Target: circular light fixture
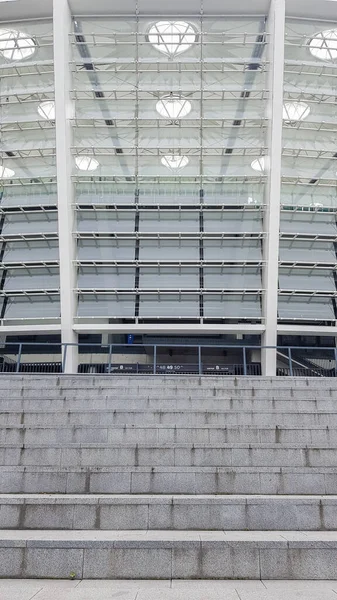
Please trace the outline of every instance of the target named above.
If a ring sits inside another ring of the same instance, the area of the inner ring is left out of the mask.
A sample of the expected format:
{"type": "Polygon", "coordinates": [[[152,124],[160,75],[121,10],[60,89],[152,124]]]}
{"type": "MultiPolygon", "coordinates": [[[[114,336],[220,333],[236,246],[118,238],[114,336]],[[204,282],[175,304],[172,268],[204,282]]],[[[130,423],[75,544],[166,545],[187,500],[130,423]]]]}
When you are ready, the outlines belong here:
{"type": "Polygon", "coordinates": [[[14,176],[15,175],[15,171],[9,168],[0,165],[0,178],[3,179],[10,178],[14,176]]]}
{"type": "Polygon", "coordinates": [[[4,29],[0,29],[0,54],[5,58],[12,61],[18,61],[26,59],[32,56],[35,52],[36,48],[36,44],[33,38],[31,38],[28,34],[16,30],[4,29]]]}
{"type": "Polygon", "coordinates": [[[79,156],[75,158],[75,162],[78,169],[82,171],[94,171],[99,167],[99,163],[95,158],[88,156],[79,156]]]}
{"type": "Polygon", "coordinates": [[[44,101],[39,104],[37,109],[39,114],[43,119],[53,121],[55,120],[55,102],[51,100],[46,100],[48,101],[44,101]]]}
{"type": "Polygon", "coordinates": [[[251,164],[252,169],[259,172],[265,172],[267,168],[268,162],[267,158],[266,156],[262,156],[258,158],[253,160],[251,164]]]}
{"type": "Polygon", "coordinates": [[[181,119],[185,117],[191,112],[192,108],[192,104],[187,99],[182,96],[171,93],[171,94],[162,97],[156,104],[156,109],[159,114],[163,117],[169,119],[176,120],[181,119]]]}
{"type": "Polygon", "coordinates": [[[155,49],[168,56],[173,57],[184,52],[190,48],[197,39],[197,32],[193,25],[184,21],[159,21],[151,26],[148,32],[147,37],[148,41],[152,44],[155,49]]]}
{"type": "Polygon", "coordinates": [[[161,163],[166,167],[174,171],[182,169],[189,163],[189,158],[185,155],[178,155],[172,154],[170,155],[166,155],[161,158],[161,163]]]}
{"type": "Polygon", "coordinates": [[[308,43],[309,48],[310,52],[314,57],[324,61],[333,61],[337,59],[337,29],[332,29],[330,30],[325,30],[316,34],[308,43]]]}
{"type": "Polygon", "coordinates": [[[302,121],[308,117],[311,111],[310,106],[304,102],[292,101],[286,101],[283,106],[283,119],[288,122],[293,122],[302,121]]]}

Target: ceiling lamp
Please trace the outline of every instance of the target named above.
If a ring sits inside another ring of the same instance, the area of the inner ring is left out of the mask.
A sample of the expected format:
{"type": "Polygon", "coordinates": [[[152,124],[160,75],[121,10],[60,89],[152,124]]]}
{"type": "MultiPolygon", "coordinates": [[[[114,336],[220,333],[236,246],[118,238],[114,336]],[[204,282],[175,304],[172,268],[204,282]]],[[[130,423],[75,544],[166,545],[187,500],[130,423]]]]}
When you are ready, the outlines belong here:
{"type": "Polygon", "coordinates": [[[147,37],[148,41],[153,45],[153,47],[162,53],[172,58],[177,55],[182,53],[189,49],[196,41],[197,37],[197,33],[193,25],[184,21],[159,21],[151,26],[148,32],[147,37]]]}
{"type": "Polygon", "coordinates": [[[15,175],[15,171],[12,171],[14,170],[8,168],[1,165],[0,166],[0,178],[3,179],[10,178],[14,176],[15,175]]]}
{"type": "Polygon", "coordinates": [[[172,92],[170,95],[164,96],[156,103],[156,109],[159,114],[163,117],[168,119],[175,120],[181,119],[185,117],[190,113],[192,109],[192,105],[187,99],[180,95],[174,95],[172,92]]]}
{"type": "Polygon", "coordinates": [[[5,58],[12,61],[18,61],[26,59],[30,57],[35,53],[36,45],[35,40],[25,33],[16,30],[4,29],[0,29],[0,54],[5,58]]]}
{"type": "Polygon", "coordinates": [[[263,156],[260,157],[252,161],[251,166],[255,171],[261,172],[265,172],[267,168],[268,164],[267,157],[263,156]]]}
{"type": "Polygon", "coordinates": [[[185,155],[176,155],[172,154],[170,155],[166,155],[161,158],[161,162],[163,165],[171,170],[175,171],[183,169],[189,162],[189,158],[185,155]]]}
{"type": "Polygon", "coordinates": [[[330,30],[325,30],[316,34],[308,43],[310,52],[315,58],[326,61],[333,61],[337,59],[337,29],[330,30]]]}
{"type": "Polygon", "coordinates": [[[48,101],[44,101],[39,104],[37,109],[39,114],[43,119],[53,121],[55,120],[55,102],[50,100],[46,100],[48,101]]]}
{"type": "Polygon", "coordinates": [[[310,114],[311,110],[309,105],[303,102],[291,101],[286,101],[283,106],[283,119],[288,122],[294,122],[301,121],[307,118],[310,114]]]}
{"type": "Polygon", "coordinates": [[[78,169],[82,171],[94,171],[99,167],[99,163],[95,158],[88,156],[79,156],[75,158],[75,162],[78,169]]]}

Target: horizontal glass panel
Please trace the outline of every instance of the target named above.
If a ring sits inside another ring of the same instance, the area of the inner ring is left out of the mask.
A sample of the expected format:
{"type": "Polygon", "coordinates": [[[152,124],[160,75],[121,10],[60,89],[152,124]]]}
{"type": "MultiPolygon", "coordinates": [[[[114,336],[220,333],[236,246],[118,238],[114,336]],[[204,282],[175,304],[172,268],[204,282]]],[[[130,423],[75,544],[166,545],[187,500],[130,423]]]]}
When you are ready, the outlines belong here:
{"type": "Polygon", "coordinates": [[[56,318],[60,317],[60,304],[58,298],[57,300],[52,297],[47,297],[44,299],[33,297],[25,298],[10,298],[6,307],[4,319],[11,319],[18,318],[16,319],[34,318],[38,319],[49,318],[56,318]]]}
{"type": "Polygon", "coordinates": [[[167,261],[172,260],[176,261],[181,260],[199,260],[199,245],[196,241],[166,240],[160,240],[156,241],[148,240],[141,240],[139,245],[140,249],[139,254],[140,260],[165,260],[167,261]]]}
{"type": "Polygon", "coordinates": [[[169,212],[162,211],[154,213],[142,212],[141,211],[139,221],[139,232],[199,232],[199,214],[196,212],[179,212],[175,213],[169,212]]]}
{"type": "Polygon", "coordinates": [[[78,288],[106,288],[119,289],[124,288],[133,289],[135,284],[135,269],[133,268],[124,269],[119,267],[115,268],[99,267],[95,268],[85,267],[80,267],[78,275],[78,288]]]}
{"type": "Polygon", "coordinates": [[[203,272],[204,274],[204,288],[251,289],[261,289],[261,274],[260,269],[251,270],[232,267],[225,269],[212,267],[205,267],[203,272]]]}
{"type": "Polygon", "coordinates": [[[145,288],[162,289],[169,288],[173,289],[196,288],[200,288],[199,269],[192,269],[162,268],[158,269],[154,269],[140,268],[140,277],[139,288],[145,288]]]}
{"type": "Polygon", "coordinates": [[[15,269],[7,271],[4,286],[4,290],[18,291],[36,289],[58,289],[60,285],[58,271],[54,270],[49,271],[44,269],[31,269],[30,271],[18,269],[15,269]]]}
{"type": "Polygon", "coordinates": [[[262,256],[262,250],[260,241],[254,241],[232,240],[225,241],[205,240],[204,243],[204,256],[205,260],[260,260],[262,256]]]}
{"type": "Polygon", "coordinates": [[[280,245],[280,260],[287,261],[300,261],[308,263],[313,262],[336,262],[336,255],[333,243],[325,242],[306,242],[281,240],[280,245]]]}
{"type": "Polygon", "coordinates": [[[134,213],[124,212],[118,211],[113,213],[104,211],[82,211],[77,213],[77,230],[80,232],[133,232],[135,228],[135,217],[134,213]]]}
{"type": "Polygon", "coordinates": [[[57,213],[46,213],[42,212],[26,213],[24,214],[6,215],[2,231],[2,233],[7,235],[36,233],[58,233],[57,213]]]}
{"type": "Polygon", "coordinates": [[[118,317],[133,317],[135,313],[135,296],[127,296],[119,295],[118,297],[109,295],[96,296],[88,295],[80,295],[78,303],[78,317],[98,317],[100,316],[109,318],[118,317]]]}
{"type": "Polygon", "coordinates": [[[196,296],[188,296],[166,295],[159,298],[156,296],[150,296],[142,295],[140,299],[139,312],[139,317],[169,317],[173,318],[182,317],[199,317],[199,298],[196,296]]]}
{"type": "Polygon", "coordinates": [[[287,298],[283,297],[279,297],[278,306],[278,314],[280,318],[297,319],[334,320],[335,318],[333,307],[332,299],[326,298],[319,298],[291,297],[287,298]]]}
{"type": "Polygon", "coordinates": [[[53,240],[49,241],[32,241],[28,242],[24,241],[20,242],[14,242],[6,243],[3,259],[4,262],[20,262],[39,261],[58,260],[59,256],[57,242],[53,240]]]}
{"type": "Polygon", "coordinates": [[[217,318],[223,317],[232,318],[244,318],[259,319],[261,316],[261,306],[259,296],[230,296],[204,295],[204,316],[210,318],[212,317],[217,318]]]}
{"type": "Polygon", "coordinates": [[[121,240],[117,241],[113,240],[106,240],[103,239],[99,240],[78,240],[78,258],[82,260],[133,260],[135,257],[135,248],[134,241],[121,240]]]}
{"type": "Polygon", "coordinates": [[[312,234],[337,235],[336,220],[335,215],[331,214],[316,212],[283,212],[281,215],[281,223],[280,228],[281,232],[312,234]]]}
{"type": "Polygon", "coordinates": [[[236,232],[234,233],[243,232],[259,232],[263,231],[262,218],[254,213],[250,214],[245,212],[237,213],[228,211],[219,213],[218,211],[205,211],[203,219],[205,232],[236,232]]]}
{"type": "Polygon", "coordinates": [[[280,289],[303,290],[332,291],[336,291],[336,289],[333,272],[329,270],[309,269],[305,270],[297,269],[293,269],[289,270],[281,268],[279,274],[279,285],[280,289]]]}

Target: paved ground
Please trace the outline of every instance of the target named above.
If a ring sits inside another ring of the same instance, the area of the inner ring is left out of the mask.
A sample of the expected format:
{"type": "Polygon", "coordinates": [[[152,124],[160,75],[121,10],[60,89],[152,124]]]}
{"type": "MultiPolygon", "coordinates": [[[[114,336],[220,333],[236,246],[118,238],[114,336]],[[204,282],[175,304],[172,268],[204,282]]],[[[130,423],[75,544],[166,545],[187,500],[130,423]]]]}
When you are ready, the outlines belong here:
{"type": "Polygon", "coordinates": [[[0,580],[0,600],[168,600],[337,600],[337,581],[138,581],[99,581],[87,580],[81,581],[21,580],[0,580]]]}

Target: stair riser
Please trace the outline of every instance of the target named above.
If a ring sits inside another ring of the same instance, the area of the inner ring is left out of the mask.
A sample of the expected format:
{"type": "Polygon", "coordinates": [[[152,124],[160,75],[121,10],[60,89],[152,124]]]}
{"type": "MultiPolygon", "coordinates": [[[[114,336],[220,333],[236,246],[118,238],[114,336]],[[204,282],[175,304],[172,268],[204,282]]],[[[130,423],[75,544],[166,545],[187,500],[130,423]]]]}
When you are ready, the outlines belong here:
{"type": "MultiPolygon", "coordinates": [[[[246,388],[231,388],[226,385],[208,386],[202,387],[198,386],[182,387],[177,385],[173,386],[164,383],[163,387],[150,385],[140,385],[136,387],[127,387],[105,388],[96,387],[91,389],[84,386],[83,389],[79,388],[52,387],[43,385],[39,388],[26,387],[20,388],[0,387],[0,399],[18,399],[22,398],[31,399],[39,398],[43,400],[64,398],[89,400],[107,397],[113,399],[119,398],[153,399],[159,398],[168,399],[194,399],[266,399],[273,398],[277,400],[286,399],[310,399],[315,400],[318,395],[316,390],[310,387],[281,389],[277,386],[265,388],[256,388],[252,385],[246,388]]],[[[337,400],[337,390],[323,385],[320,391],[321,397],[337,400]]]]}
{"type": "Polygon", "coordinates": [[[187,412],[155,411],[151,410],[138,412],[93,410],[92,412],[69,412],[63,411],[46,413],[42,412],[16,412],[0,413],[0,427],[18,426],[24,423],[28,427],[38,426],[43,427],[86,426],[102,426],[107,427],[115,425],[149,425],[153,424],[168,425],[176,425],[177,427],[206,425],[229,426],[243,426],[274,427],[278,426],[312,428],[310,427],[337,428],[337,413],[313,413],[303,412],[299,414],[294,412],[252,412],[247,411],[237,412],[208,412],[204,411],[196,412],[187,412]]]}
{"type": "Polygon", "coordinates": [[[299,444],[324,445],[337,445],[337,429],[321,429],[289,430],[280,428],[260,429],[251,429],[240,427],[233,429],[221,428],[217,429],[173,428],[164,429],[148,428],[111,429],[98,427],[94,428],[86,427],[74,428],[57,428],[53,429],[33,428],[28,429],[22,428],[14,428],[0,429],[0,444],[9,444],[13,445],[34,444],[107,443],[112,444],[163,444],[186,443],[202,444],[241,443],[299,444]]]}
{"type": "Polygon", "coordinates": [[[124,468],[103,472],[91,471],[87,469],[72,469],[68,472],[64,470],[54,469],[47,471],[36,469],[24,472],[20,469],[14,467],[5,471],[0,472],[0,489],[2,493],[37,493],[98,494],[257,494],[279,494],[294,495],[298,494],[331,495],[337,495],[337,471],[327,473],[318,471],[301,473],[297,470],[285,472],[274,472],[270,469],[253,472],[233,468],[228,472],[202,472],[195,467],[184,472],[176,471],[166,472],[128,470],[124,468]]]}
{"type": "Polygon", "coordinates": [[[253,505],[241,503],[229,505],[216,503],[179,505],[179,501],[175,504],[134,504],[130,505],[120,504],[107,505],[95,504],[90,505],[86,504],[26,504],[0,504],[0,529],[35,529],[102,530],[257,530],[286,530],[337,530],[337,504],[322,505],[318,501],[304,504],[294,502],[267,501],[262,504],[253,505]]]}
{"type": "Polygon", "coordinates": [[[162,542],[152,543],[140,542],[133,547],[127,547],[128,542],[122,542],[118,547],[106,547],[100,542],[97,547],[70,546],[65,547],[55,542],[28,542],[28,547],[12,547],[0,548],[0,577],[9,578],[68,578],[71,571],[75,573],[77,578],[90,579],[182,579],[298,579],[337,579],[337,547],[326,548],[314,547],[287,547],[285,542],[281,547],[265,547],[264,543],[253,542],[249,545],[245,542],[238,542],[229,547],[225,542],[162,542]]]}
{"type": "Polygon", "coordinates": [[[193,387],[204,388],[224,386],[230,389],[246,389],[257,388],[270,389],[275,387],[284,389],[295,388],[303,389],[308,387],[319,390],[323,387],[337,389],[335,378],[278,377],[250,376],[244,377],[213,375],[202,376],[196,375],[150,375],[110,375],[92,374],[82,375],[37,374],[20,374],[0,373],[0,383],[3,388],[32,388],[51,387],[67,389],[85,389],[106,388],[113,389],[129,387],[137,389],[141,386],[161,387],[166,386],[176,386],[187,389],[193,387]]]}
{"type": "Polygon", "coordinates": [[[264,411],[271,412],[275,411],[286,412],[290,410],[296,412],[311,412],[328,411],[335,412],[337,408],[337,400],[327,399],[312,400],[308,399],[302,400],[295,399],[291,400],[251,399],[241,400],[217,399],[193,399],[189,400],[173,398],[169,400],[161,399],[130,399],[112,398],[108,399],[102,398],[84,400],[83,398],[75,399],[61,399],[45,400],[41,399],[9,400],[0,400],[0,412],[9,411],[22,411],[26,410],[42,412],[47,410],[62,411],[76,410],[80,411],[93,410],[150,410],[154,411],[181,410],[199,410],[216,411],[220,410],[233,411],[264,411]]]}
{"type": "Polygon", "coordinates": [[[173,466],[196,466],[211,467],[223,466],[228,467],[234,466],[305,467],[337,467],[337,448],[322,449],[310,448],[197,448],[190,447],[186,448],[131,447],[87,448],[57,448],[49,447],[31,448],[23,447],[21,448],[0,448],[0,464],[6,466],[32,466],[36,465],[70,467],[78,466],[91,467],[130,466],[173,466]]]}

